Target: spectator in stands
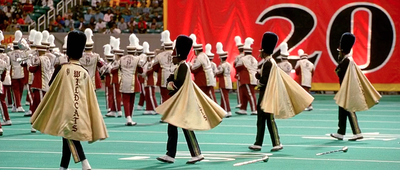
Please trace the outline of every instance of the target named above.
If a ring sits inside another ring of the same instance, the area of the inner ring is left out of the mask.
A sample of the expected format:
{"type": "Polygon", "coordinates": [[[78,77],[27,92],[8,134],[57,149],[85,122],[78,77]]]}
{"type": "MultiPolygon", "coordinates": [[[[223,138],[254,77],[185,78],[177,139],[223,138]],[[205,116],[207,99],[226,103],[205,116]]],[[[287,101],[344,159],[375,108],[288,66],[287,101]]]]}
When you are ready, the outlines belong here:
{"type": "Polygon", "coordinates": [[[150,14],[146,13],[142,15],[144,21],[147,22],[151,22],[152,20],[149,15],[150,14]]]}
{"type": "Polygon", "coordinates": [[[13,14],[14,9],[11,5],[11,4],[8,3],[6,7],[5,5],[3,8],[3,11],[6,15],[8,18],[12,17],[12,12],[13,14]]]}
{"type": "Polygon", "coordinates": [[[90,20],[89,24],[88,25],[89,28],[93,30],[95,29],[96,25],[96,21],[94,17],[93,16],[90,20]]]}
{"type": "Polygon", "coordinates": [[[72,13],[73,11],[73,18],[74,20],[78,20],[82,17],[84,16],[82,10],[83,12],[83,7],[79,5],[77,5],[73,8],[72,13]]]}
{"type": "Polygon", "coordinates": [[[102,13],[107,13],[109,7],[107,3],[107,1],[101,1],[99,8],[99,9],[101,12],[102,13]]]}
{"type": "Polygon", "coordinates": [[[99,18],[97,23],[96,24],[95,29],[94,30],[100,33],[104,32],[106,28],[106,23],[100,18],[99,18]]]}
{"type": "Polygon", "coordinates": [[[135,18],[131,17],[129,22],[128,23],[128,27],[130,31],[130,33],[137,33],[135,29],[136,29],[137,21],[136,23],[135,18]]]}
{"type": "Polygon", "coordinates": [[[57,23],[63,25],[61,26],[65,26],[65,22],[61,15],[57,15],[56,20],[57,23]]]}
{"type": "Polygon", "coordinates": [[[147,24],[143,19],[143,17],[141,17],[139,18],[138,27],[139,33],[143,33],[142,34],[147,32],[147,24]]]}
{"type": "Polygon", "coordinates": [[[119,21],[117,27],[122,31],[128,29],[127,23],[125,22],[124,18],[121,18],[120,23],[119,21]]]}
{"type": "Polygon", "coordinates": [[[136,14],[137,16],[141,14],[142,12],[142,8],[137,6],[137,3],[134,3],[133,6],[133,8],[131,8],[131,12],[132,14],[136,14]]]}
{"type": "Polygon", "coordinates": [[[63,26],[61,25],[63,24],[58,24],[58,27],[57,32],[66,32],[63,26]]]}
{"type": "Polygon", "coordinates": [[[74,20],[72,19],[72,15],[68,15],[68,16],[65,20],[64,22],[65,28],[70,28],[71,30],[71,26],[73,29],[74,25],[74,20]]]}
{"type": "Polygon", "coordinates": [[[155,12],[154,15],[153,19],[154,17],[157,21],[158,22],[162,22],[163,20],[163,16],[159,15],[159,13],[157,12],[155,12]]]}
{"type": "Polygon", "coordinates": [[[79,23],[78,30],[83,31],[86,29],[84,19],[82,16],[79,20],[79,23]]]}
{"type": "Polygon", "coordinates": [[[95,16],[95,20],[98,21],[100,19],[102,19],[103,21],[104,15],[99,9],[96,9],[96,14],[93,16],[95,16]]]}
{"type": "Polygon", "coordinates": [[[34,23],[34,22],[26,12],[23,12],[23,17],[25,24],[29,24],[29,25],[33,23],[34,23]]]}
{"type": "Polygon", "coordinates": [[[114,17],[115,22],[119,22],[121,20],[122,16],[120,10],[118,10],[117,9],[116,14],[114,17]]]}
{"type": "Polygon", "coordinates": [[[156,30],[157,29],[161,29],[161,26],[158,24],[156,19],[154,17],[153,20],[151,24],[151,29],[156,30]]]}
{"type": "Polygon", "coordinates": [[[162,13],[163,12],[163,8],[161,7],[160,6],[158,2],[159,1],[153,1],[152,6],[153,4],[153,8],[152,12],[154,13],[158,12],[156,13],[162,13]]]}
{"type": "Polygon", "coordinates": [[[65,14],[64,12],[64,17],[63,15],[64,19],[70,18],[69,17],[70,15],[72,19],[73,14],[70,8],[69,8],[65,14]]]}
{"type": "Polygon", "coordinates": [[[141,3],[143,8],[142,12],[144,13],[142,14],[150,14],[152,10],[152,8],[147,6],[147,5],[144,4],[146,3],[141,3]]]}
{"type": "Polygon", "coordinates": [[[116,23],[112,15],[110,18],[110,20],[107,24],[108,28],[109,28],[113,27],[114,23],[115,25],[116,23]]]}
{"type": "Polygon", "coordinates": [[[121,31],[117,26],[115,23],[111,28],[111,33],[118,34],[122,33],[121,32],[121,31]]]}
{"type": "Polygon", "coordinates": [[[18,2],[17,6],[14,7],[15,10],[13,12],[13,17],[16,17],[17,13],[18,14],[21,16],[23,12],[23,8],[22,4],[18,2]]]}
{"type": "Polygon", "coordinates": [[[32,13],[34,9],[34,8],[30,0],[28,0],[28,2],[23,5],[23,11],[27,12],[28,13],[32,13]]]}
{"type": "Polygon", "coordinates": [[[47,29],[48,32],[55,32],[53,25],[50,24],[47,29]]]}
{"type": "Polygon", "coordinates": [[[99,3],[102,1],[100,0],[91,0],[91,5],[93,8],[97,8],[99,3]]]}
{"type": "Polygon", "coordinates": [[[94,16],[91,14],[91,9],[88,9],[86,14],[84,14],[84,17],[85,23],[89,23],[91,18],[94,16]]]}
{"type": "Polygon", "coordinates": [[[17,24],[22,25],[26,24],[25,23],[24,19],[22,17],[21,18],[19,14],[16,14],[16,18],[17,24]]]}
{"type": "Polygon", "coordinates": [[[103,20],[108,23],[109,22],[110,22],[113,15],[111,12],[110,8],[104,16],[103,20]]]}

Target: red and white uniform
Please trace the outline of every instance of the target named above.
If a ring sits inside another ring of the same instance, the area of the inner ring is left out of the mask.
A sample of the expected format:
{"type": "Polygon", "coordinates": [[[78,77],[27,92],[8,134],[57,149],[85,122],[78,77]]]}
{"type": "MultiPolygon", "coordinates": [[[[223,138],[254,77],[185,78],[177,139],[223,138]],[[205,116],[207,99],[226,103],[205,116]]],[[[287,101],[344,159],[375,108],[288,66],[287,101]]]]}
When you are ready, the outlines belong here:
{"type": "Polygon", "coordinates": [[[299,76],[299,83],[305,90],[309,92],[310,88],[311,88],[312,78],[314,71],[314,64],[309,61],[310,60],[304,59],[300,59],[302,60],[297,61],[295,68],[297,76],[298,74],[299,76]]]}
{"type": "Polygon", "coordinates": [[[156,72],[157,72],[157,80],[156,84],[159,88],[160,86],[161,99],[161,103],[169,99],[169,91],[167,88],[167,80],[170,75],[173,74],[176,67],[172,62],[172,50],[166,50],[156,55],[152,68],[149,70],[156,72]]]}
{"type": "MultiPolygon", "coordinates": [[[[0,108],[3,120],[4,121],[9,121],[10,119],[7,107],[5,100],[6,96],[5,90],[3,87],[3,83],[2,83],[5,79],[7,71],[7,69],[9,66],[7,62],[8,57],[6,54],[2,53],[1,55],[0,53],[0,73],[1,77],[0,86],[0,108]]],[[[1,124],[0,126],[1,128],[1,124]]]]}
{"type": "Polygon", "coordinates": [[[98,71],[97,67],[101,67],[104,65],[104,61],[101,58],[99,54],[90,51],[88,52],[84,52],[82,57],[79,61],[82,66],[88,71],[90,77],[94,84],[96,89],[102,88],[101,87],[101,81],[96,81],[96,75],[100,78],[98,71]]]}
{"type": "Polygon", "coordinates": [[[216,81],[214,75],[211,63],[208,57],[205,53],[202,52],[197,55],[191,67],[191,71],[194,75],[194,81],[199,88],[208,96],[215,101],[213,94],[212,96],[212,91],[213,89],[216,85],[216,81]]]}
{"type": "Polygon", "coordinates": [[[46,52],[45,55],[46,56],[49,58],[51,65],[52,66],[50,70],[51,70],[51,74],[49,75],[53,75],[55,69],[54,65],[55,67],[56,58],[57,58],[55,54],[54,56],[54,54],[50,52],[46,52]]]}
{"type": "Polygon", "coordinates": [[[11,85],[10,69],[11,69],[10,59],[7,54],[3,53],[0,53],[0,60],[3,60],[6,64],[6,70],[4,70],[6,75],[5,76],[4,80],[2,82],[4,90],[3,89],[4,93],[6,99],[7,97],[7,105],[12,105],[12,101],[11,86],[11,85]]]}
{"type": "Polygon", "coordinates": [[[279,68],[281,68],[286,74],[290,75],[291,71],[293,68],[290,62],[286,60],[283,61],[277,64],[279,68]]]}
{"type": "Polygon", "coordinates": [[[235,73],[236,71],[235,78],[237,79],[236,83],[237,87],[237,102],[239,107],[241,104],[241,96],[242,96],[239,86],[240,88],[240,81],[239,83],[240,78],[237,70],[236,69],[237,62],[245,55],[242,53],[241,53],[237,56],[236,57],[234,63],[235,73]]]}
{"type": "MultiPolygon", "coordinates": [[[[106,99],[107,108],[108,112],[109,110],[110,112],[113,105],[116,109],[114,101],[114,91],[112,81],[112,74],[110,69],[112,64],[112,61],[111,61],[104,66],[103,66],[105,70],[104,72],[105,80],[106,99]]],[[[113,111],[115,112],[115,108],[113,111]]]]}
{"type": "Polygon", "coordinates": [[[10,59],[11,67],[10,72],[12,84],[12,88],[14,96],[14,104],[16,108],[22,108],[21,105],[21,100],[22,94],[24,87],[24,76],[25,76],[23,68],[18,60],[18,58],[23,59],[27,56],[26,55],[24,51],[20,50],[15,50],[8,53],[10,59]]]}
{"type": "MultiPolygon", "coordinates": [[[[123,100],[125,115],[125,117],[132,116],[134,108],[135,93],[139,91],[139,87],[140,89],[137,79],[137,74],[143,72],[141,67],[139,65],[139,58],[132,55],[126,55],[121,57],[118,61],[114,62],[113,64],[112,73],[119,72],[121,77],[120,79],[120,83],[119,92],[121,92],[123,96],[123,100]]],[[[113,80],[115,80],[115,77],[113,77],[113,80]]],[[[115,76],[114,73],[113,76],[115,76]]]]}
{"type": "Polygon", "coordinates": [[[231,111],[230,107],[229,96],[229,90],[232,89],[231,70],[231,66],[228,62],[224,61],[219,66],[216,73],[216,77],[220,78],[219,79],[219,85],[221,93],[221,106],[226,112],[230,112],[231,111]]]}
{"type": "Polygon", "coordinates": [[[242,92],[241,95],[241,105],[240,110],[245,111],[246,111],[247,106],[247,102],[251,103],[250,104],[251,109],[252,113],[256,113],[256,100],[255,93],[254,89],[257,84],[257,80],[255,76],[257,69],[258,62],[257,61],[252,55],[245,55],[238,61],[236,65],[236,70],[239,78],[240,87],[239,87],[242,92]]]}
{"type": "Polygon", "coordinates": [[[146,96],[146,107],[145,111],[150,112],[154,112],[156,107],[158,106],[157,101],[155,97],[155,88],[157,80],[157,75],[153,70],[152,72],[151,68],[154,62],[154,60],[152,60],[150,61],[145,63],[144,67],[145,75],[146,75],[144,83],[146,96]]]}
{"type": "MultiPolygon", "coordinates": [[[[139,83],[140,87],[140,94],[138,106],[142,107],[144,105],[146,93],[145,91],[145,87],[144,83],[145,81],[144,76],[143,78],[140,74],[138,77],[137,75],[138,80],[140,84],[139,83]]],[[[144,54],[142,54],[138,56],[135,56],[139,58],[139,66],[142,67],[144,66],[144,63],[146,63],[147,57],[147,55],[143,53],[144,54]]]]}
{"type": "MultiPolygon", "coordinates": [[[[218,71],[218,67],[217,67],[216,63],[215,63],[212,61],[210,61],[214,77],[213,76],[215,83],[216,81],[216,77],[215,76],[218,71]]],[[[216,82],[214,86],[214,87],[211,87],[211,89],[212,99],[217,103],[214,89],[215,85],[216,87],[216,82]]]]}
{"type": "Polygon", "coordinates": [[[32,86],[31,86],[33,93],[33,101],[31,107],[30,105],[30,110],[32,114],[34,113],[37,107],[47,91],[48,91],[49,87],[49,82],[52,76],[51,71],[54,68],[50,61],[50,59],[45,55],[41,55],[43,56],[36,56],[31,59],[33,64],[29,67],[29,71],[33,73],[34,76],[32,86]]]}

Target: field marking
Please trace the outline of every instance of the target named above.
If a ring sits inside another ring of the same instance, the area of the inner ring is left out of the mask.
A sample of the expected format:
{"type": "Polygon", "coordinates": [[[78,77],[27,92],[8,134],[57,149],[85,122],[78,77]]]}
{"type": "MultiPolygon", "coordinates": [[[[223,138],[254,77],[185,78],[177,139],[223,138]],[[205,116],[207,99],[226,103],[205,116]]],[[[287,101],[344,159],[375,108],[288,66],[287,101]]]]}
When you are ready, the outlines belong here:
{"type": "MultiPolygon", "coordinates": [[[[140,141],[128,140],[130,141],[122,140],[105,140],[97,142],[100,143],[127,143],[148,144],[159,144],[166,145],[166,141],[140,141]]],[[[0,141],[27,141],[34,142],[60,142],[60,140],[50,139],[14,139],[8,138],[6,139],[0,139],[0,141]]],[[[248,146],[252,144],[250,143],[219,143],[203,142],[199,142],[199,145],[212,145],[233,146],[248,146]]],[[[283,144],[284,147],[309,147],[330,148],[339,148],[344,146],[332,145],[287,145],[283,144]]],[[[400,150],[400,147],[377,147],[357,146],[351,146],[351,148],[360,149],[377,149],[382,150],[380,149],[391,150],[400,150]]],[[[187,143],[185,142],[178,142],[179,145],[187,145],[187,143]]],[[[344,141],[342,144],[346,144],[344,141]]],[[[1,149],[0,152],[2,152],[1,149]]],[[[350,142],[353,143],[355,142],[350,142]]]]}

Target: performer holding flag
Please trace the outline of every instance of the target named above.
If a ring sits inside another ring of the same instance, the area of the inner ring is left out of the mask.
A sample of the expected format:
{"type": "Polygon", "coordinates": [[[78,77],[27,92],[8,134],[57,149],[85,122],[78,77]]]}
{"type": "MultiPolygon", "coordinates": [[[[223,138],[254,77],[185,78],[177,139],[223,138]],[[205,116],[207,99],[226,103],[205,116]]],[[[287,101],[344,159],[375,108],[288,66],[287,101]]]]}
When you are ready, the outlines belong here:
{"type": "Polygon", "coordinates": [[[338,49],[339,53],[338,60],[339,58],[339,63],[335,71],[339,78],[340,85],[340,89],[334,98],[339,106],[339,119],[338,124],[339,130],[335,133],[331,134],[331,138],[332,137],[342,141],[346,131],[346,120],[348,116],[354,136],[349,139],[349,141],[355,141],[363,138],[361,131],[358,124],[357,117],[355,112],[367,110],[372,107],[380,101],[381,95],[377,92],[369,81],[366,77],[358,67],[351,56],[350,52],[355,42],[355,36],[352,34],[347,32],[342,35],[338,49]]]}

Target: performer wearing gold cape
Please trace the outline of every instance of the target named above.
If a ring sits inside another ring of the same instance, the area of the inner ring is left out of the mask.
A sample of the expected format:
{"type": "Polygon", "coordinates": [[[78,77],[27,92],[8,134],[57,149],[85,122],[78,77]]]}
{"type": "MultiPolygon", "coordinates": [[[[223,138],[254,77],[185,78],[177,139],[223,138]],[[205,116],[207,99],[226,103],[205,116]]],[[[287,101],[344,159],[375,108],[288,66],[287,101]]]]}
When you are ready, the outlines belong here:
{"type": "Polygon", "coordinates": [[[93,83],[87,71],[79,64],[79,60],[82,56],[83,50],[85,46],[86,36],[81,32],[73,31],[68,34],[67,47],[67,54],[71,62],[63,65],[60,69],[55,71],[50,82],[51,86],[47,93],[37,108],[31,119],[34,128],[46,134],[63,137],[63,146],[62,157],[60,166],[60,170],[68,169],[70,158],[72,153],[75,163],[82,162],[82,169],[86,170],[91,168],[84,154],[80,141],[85,141],[94,142],[100,139],[106,139],[108,135],[98,104],[93,83]]]}
{"type": "Polygon", "coordinates": [[[156,112],[162,114],[162,120],[169,123],[168,128],[167,154],[156,159],[163,162],[173,163],[176,153],[178,134],[177,127],[182,127],[192,158],[192,159],[186,162],[189,164],[193,164],[204,159],[203,155],[202,155],[193,130],[208,130],[217,126],[222,120],[226,113],[222,108],[204,93],[202,92],[200,88],[195,85],[191,79],[190,70],[188,65],[185,61],[192,47],[192,39],[183,35],[177,37],[175,50],[173,54],[173,63],[179,66],[175,69],[175,73],[168,78],[168,83],[167,87],[170,91],[171,97],[161,105],[156,108],[156,112]]]}
{"type": "Polygon", "coordinates": [[[273,147],[270,151],[278,151],[284,148],[283,147],[280,142],[277,128],[275,122],[274,117],[284,119],[292,117],[298,114],[311,104],[314,98],[300,86],[288,75],[281,69],[277,65],[275,61],[271,56],[278,40],[277,34],[270,32],[266,32],[263,36],[261,47],[262,47],[260,56],[265,60],[263,64],[259,65],[259,69],[256,76],[259,80],[260,95],[257,106],[257,134],[255,143],[248,148],[257,151],[261,150],[265,131],[265,121],[267,124],[273,147]]]}
{"type": "Polygon", "coordinates": [[[358,124],[357,117],[355,112],[367,110],[372,107],[380,101],[381,95],[377,92],[369,81],[358,67],[349,54],[355,42],[355,36],[350,33],[344,33],[341,38],[340,45],[338,49],[339,53],[339,63],[335,71],[338,75],[341,87],[335,97],[336,102],[339,106],[339,120],[338,124],[339,130],[335,133],[331,134],[331,138],[332,137],[342,141],[346,131],[346,120],[348,116],[354,136],[348,140],[351,141],[355,141],[363,138],[358,124]]]}

